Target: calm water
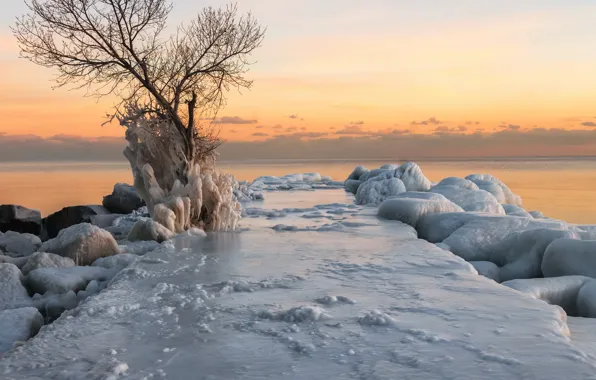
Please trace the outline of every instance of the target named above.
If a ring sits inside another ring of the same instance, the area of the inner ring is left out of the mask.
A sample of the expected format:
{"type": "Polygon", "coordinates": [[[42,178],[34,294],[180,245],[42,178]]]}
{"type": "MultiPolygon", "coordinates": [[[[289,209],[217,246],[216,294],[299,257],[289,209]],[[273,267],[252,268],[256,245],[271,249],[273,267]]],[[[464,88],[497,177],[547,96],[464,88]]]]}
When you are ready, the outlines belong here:
{"type": "MultiPolygon", "coordinates": [[[[523,198],[525,208],[529,210],[541,210],[545,215],[576,223],[596,224],[596,160],[540,160],[477,161],[418,161],[429,180],[436,181],[448,176],[465,176],[472,173],[489,173],[498,177],[523,198]]],[[[114,182],[132,182],[132,176],[127,163],[0,163],[0,204],[13,203],[40,210],[44,216],[67,205],[101,203],[102,196],[111,192],[114,182]]],[[[241,180],[251,180],[261,175],[279,175],[303,172],[318,172],[340,180],[344,180],[356,165],[363,164],[369,168],[378,167],[388,161],[266,161],[246,163],[219,163],[221,169],[234,175],[241,180]]]]}

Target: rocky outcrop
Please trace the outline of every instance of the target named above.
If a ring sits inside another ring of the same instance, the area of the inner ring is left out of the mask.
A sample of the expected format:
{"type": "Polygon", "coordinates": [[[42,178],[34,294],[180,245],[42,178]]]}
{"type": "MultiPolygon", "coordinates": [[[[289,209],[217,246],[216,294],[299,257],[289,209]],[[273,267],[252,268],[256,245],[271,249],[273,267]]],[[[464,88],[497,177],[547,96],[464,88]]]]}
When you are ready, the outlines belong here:
{"type": "Polygon", "coordinates": [[[43,219],[42,224],[42,230],[41,234],[42,240],[48,240],[56,237],[60,231],[71,226],[83,223],[91,223],[93,217],[97,215],[104,215],[112,213],[103,206],[95,205],[88,205],[84,206],[74,206],[66,207],[54,213],[43,219]]]}
{"type": "Polygon", "coordinates": [[[133,186],[122,183],[117,183],[114,187],[112,194],[104,196],[102,204],[107,209],[113,213],[118,214],[129,214],[145,205],[145,203],[137,194],[133,186]]]}
{"type": "Polygon", "coordinates": [[[30,209],[17,205],[0,205],[0,232],[13,231],[21,233],[28,233],[36,235],[39,235],[41,230],[41,213],[37,210],[30,209]]]}

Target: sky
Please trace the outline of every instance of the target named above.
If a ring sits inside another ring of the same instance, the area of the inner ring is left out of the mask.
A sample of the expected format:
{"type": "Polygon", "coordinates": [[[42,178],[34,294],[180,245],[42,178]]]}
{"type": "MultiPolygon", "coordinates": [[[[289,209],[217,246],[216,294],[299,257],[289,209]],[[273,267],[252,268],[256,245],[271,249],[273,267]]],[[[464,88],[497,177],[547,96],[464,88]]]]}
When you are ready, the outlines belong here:
{"type": "MultiPolygon", "coordinates": [[[[404,1],[398,0],[304,0],[299,2],[280,0],[243,0],[237,4],[241,12],[251,12],[267,30],[263,46],[250,58],[255,62],[247,76],[254,81],[253,89],[230,92],[227,106],[220,112],[221,137],[227,141],[221,149],[222,159],[289,158],[357,158],[442,157],[596,155],[596,28],[596,1],[590,0],[433,0],[404,1]]],[[[115,99],[84,98],[84,92],[65,89],[52,89],[53,71],[18,58],[19,51],[9,28],[25,9],[22,0],[10,0],[0,16],[0,160],[66,159],[71,160],[122,159],[123,129],[115,123],[101,126],[115,99]]],[[[219,1],[175,0],[169,23],[171,27],[188,20],[204,6],[221,6],[229,2],[219,1]]]]}

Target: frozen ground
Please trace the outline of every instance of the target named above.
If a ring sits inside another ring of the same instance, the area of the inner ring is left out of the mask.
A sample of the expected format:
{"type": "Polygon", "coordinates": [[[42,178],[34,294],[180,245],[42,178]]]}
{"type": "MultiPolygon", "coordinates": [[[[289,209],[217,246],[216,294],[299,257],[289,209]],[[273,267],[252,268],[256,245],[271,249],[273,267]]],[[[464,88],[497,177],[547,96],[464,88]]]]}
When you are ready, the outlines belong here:
{"type": "Polygon", "coordinates": [[[216,234],[203,238],[178,238],[175,250],[162,249],[143,256],[117,276],[108,288],[51,324],[43,327],[39,335],[0,358],[0,378],[9,379],[326,379],[596,379],[595,320],[569,318],[569,329],[562,309],[528,297],[475,273],[470,264],[450,253],[417,238],[413,228],[397,222],[378,220],[375,208],[353,205],[353,198],[340,190],[267,194],[265,202],[251,204],[241,232],[216,234]],[[279,224],[298,231],[284,231],[279,224]]]}

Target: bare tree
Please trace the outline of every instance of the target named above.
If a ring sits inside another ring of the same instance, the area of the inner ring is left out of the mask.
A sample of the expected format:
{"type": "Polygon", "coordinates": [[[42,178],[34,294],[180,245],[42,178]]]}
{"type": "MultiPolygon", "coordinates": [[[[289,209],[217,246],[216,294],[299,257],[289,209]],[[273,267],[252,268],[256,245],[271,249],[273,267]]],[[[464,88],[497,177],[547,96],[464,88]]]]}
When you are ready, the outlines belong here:
{"type": "MultiPolygon", "coordinates": [[[[125,154],[131,163],[137,189],[145,197],[149,197],[150,181],[164,189],[162,202],[178,181],[178,187],[188,185],[197,173],[194,165],[209,166],[220,143],[217,131],[210,122],[202,126],[200,120],[213,120],[226,100],[226,92],[232,88],[249,88],[253,82],[245,78],[250,63],[247,58],[262,44],[264,30],[250,14],[238,17],[237,6],[231,5],[220,9],[204,8],[190,24],[180,26],[169,35],[164,37],[167,19],[173,4],[168,0],[25,0],[29,12],[18,19],[12,30],[19,43],[23,56],[35,63],[58,71],[57,86],[73,85],[77,88],[86,88],[89,94],[98,96],[117,95],[120,99],[109,119],[117,118],[127,129],[128,146],[125,154]],[[144,170],[145,164],[151,164],[151,170],[144,170]],[[148,178],[148,172],[153,173],[154,179],[148,178]]],[[[197,219],[202,211],[200,207],[194,212],[197,219]]]]}

